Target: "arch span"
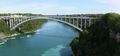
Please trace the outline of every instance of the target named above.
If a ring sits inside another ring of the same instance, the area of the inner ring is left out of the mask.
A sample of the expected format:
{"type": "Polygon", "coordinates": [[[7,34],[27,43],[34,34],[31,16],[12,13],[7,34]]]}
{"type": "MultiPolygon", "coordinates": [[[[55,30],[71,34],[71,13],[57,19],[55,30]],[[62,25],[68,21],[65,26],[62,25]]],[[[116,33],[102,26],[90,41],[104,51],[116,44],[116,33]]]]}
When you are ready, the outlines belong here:
{"type": "Polygon", "coordinates": [[[52,20],[56,21],[61,22],[70,26],[80,31],[84,31],[82,29],[72,24],[65,21],[60,20],[51,18],[45,17],[38,17],[36,18],[28,19],[24,21],[21,22],[13,27],[12,28],[11,30],[13,30],[22,24],[31,20],[42,19],[52,20]]]}

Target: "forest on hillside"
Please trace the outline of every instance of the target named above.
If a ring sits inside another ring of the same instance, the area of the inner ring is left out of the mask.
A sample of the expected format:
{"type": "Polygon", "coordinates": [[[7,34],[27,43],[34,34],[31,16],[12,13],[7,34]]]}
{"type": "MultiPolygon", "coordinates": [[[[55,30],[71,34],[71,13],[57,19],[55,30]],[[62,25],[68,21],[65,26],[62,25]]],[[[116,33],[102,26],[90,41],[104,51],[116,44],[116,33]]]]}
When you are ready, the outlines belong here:
{"type": "Polygon", "coordinates": [[[91,25],[92,26],[88,27],[87,31],[84,31],[80,33],[80,37],[79,38],[75,38],[70,45],[71,45],[73,52],[75,56],[120,56],[120,15],[115,13],[108,13],[104,15],[103,15],[99,21],[96,21],[96,23],[91,25]]]}

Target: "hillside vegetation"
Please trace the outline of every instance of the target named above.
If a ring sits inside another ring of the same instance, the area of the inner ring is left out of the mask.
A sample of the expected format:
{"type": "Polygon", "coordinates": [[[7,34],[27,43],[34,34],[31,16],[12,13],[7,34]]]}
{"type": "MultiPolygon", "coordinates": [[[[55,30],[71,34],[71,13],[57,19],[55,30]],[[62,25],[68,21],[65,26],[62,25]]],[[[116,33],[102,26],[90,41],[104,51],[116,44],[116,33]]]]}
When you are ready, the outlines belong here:
{"type": "Polygon", "coordinates": [[[0,20],[0,33],[3,33],[7,35],[11,34],[10,30],[6,23],[2,20],[0,20]]]}
{"type": "Polygon", "coordinates": [[[2,20],[0,20],[0,33],[4,33],[6,35],[11,35],[16,33],[20,33],[33,32],[39,28],[41,27],[39,26],[43,26],[41,25],[47,21],[45,20],[37,19],[39,20],[33,20],[26,22],[22,24],[14,30],[10,30],[9,26],[7,26],[7,24],[2,20]]]}
{"type": "Polygon", "coordinates": [[[120,43],[119,45],[120,41],[120,15],[115,13],[108,13],[104,15],[103,15],[99,21],[98,21],[94,24],[89,27],[87,31],[89,32],[82,32],[80,33],[80,37],[73,40],[71,44],[71,46],[75,56],[120,56],[120,43]]]}
{"type": "Polygon", "coordinates": [[[42,24],[46,22],[46,20],[36,19],[38,20],[34,20],[26,22],[21,25],[20,24],[20,28],[19,26],[21,32],[23,33],[28,32],[34,32],[35,31],[42,26],[42,24]]]}

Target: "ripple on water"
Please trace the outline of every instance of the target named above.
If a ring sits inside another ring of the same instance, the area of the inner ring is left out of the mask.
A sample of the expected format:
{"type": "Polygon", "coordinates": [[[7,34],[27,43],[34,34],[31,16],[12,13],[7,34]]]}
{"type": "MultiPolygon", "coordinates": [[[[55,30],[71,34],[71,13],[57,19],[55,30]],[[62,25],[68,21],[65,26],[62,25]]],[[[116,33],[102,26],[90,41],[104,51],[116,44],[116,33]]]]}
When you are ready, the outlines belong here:
{"type": "Polygon", "coordinates": [[[43,53],[42,56],[60,56],[60,50],[66,47],[62,45],[58,45],[57,47],[48,49],[48,50],[43,53]]]}
{"type": "Polygon", "coordinates": [[[0,45],[6,44],[4,43],[7,42],[8,39],[0,39],[0,45]]]}
{"type": "Polygon", "coordinates": [[[0,45],[2,45],[6,43],[7,41],[11,39],[12,40],[17,38],[15,37],[10,37],[12,38],[0,39],[0,45]]]}
{"type": "Polygon", "coordinates": [[[15,37],[10,38],[13,39],[15,39],[15,37]]]}
{"type": "Polygon", "coordinates": [[[31,35],[27,35],[27,38],[31,37],[31,35]]]}

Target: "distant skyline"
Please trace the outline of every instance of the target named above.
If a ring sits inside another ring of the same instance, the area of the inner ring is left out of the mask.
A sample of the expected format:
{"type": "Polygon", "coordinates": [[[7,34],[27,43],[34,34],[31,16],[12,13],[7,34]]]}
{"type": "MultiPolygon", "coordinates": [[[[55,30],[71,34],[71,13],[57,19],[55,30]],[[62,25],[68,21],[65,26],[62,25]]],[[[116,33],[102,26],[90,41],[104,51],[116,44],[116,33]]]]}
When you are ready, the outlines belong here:
{"type": "Polygon", "coordinates": [[[0,13],[30,13],[45,14],[87,14],[85,13],[90,14],[105,13],[111,12],[120,13],[120,0],[0,0],[0,13]]]}

